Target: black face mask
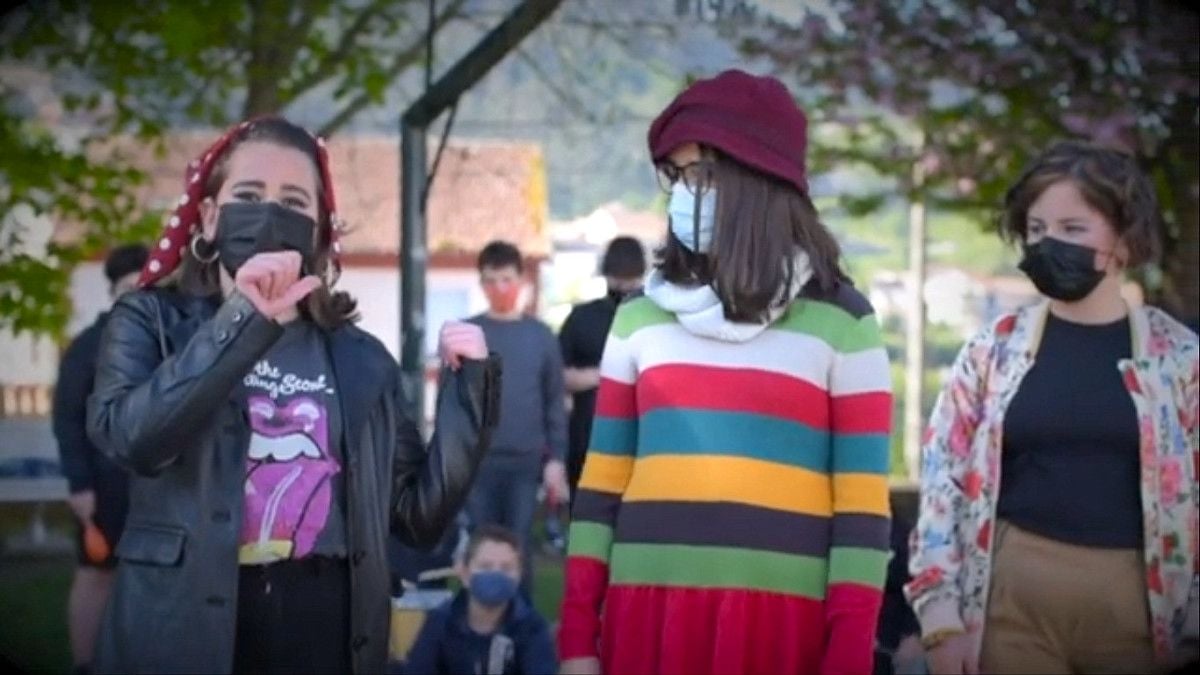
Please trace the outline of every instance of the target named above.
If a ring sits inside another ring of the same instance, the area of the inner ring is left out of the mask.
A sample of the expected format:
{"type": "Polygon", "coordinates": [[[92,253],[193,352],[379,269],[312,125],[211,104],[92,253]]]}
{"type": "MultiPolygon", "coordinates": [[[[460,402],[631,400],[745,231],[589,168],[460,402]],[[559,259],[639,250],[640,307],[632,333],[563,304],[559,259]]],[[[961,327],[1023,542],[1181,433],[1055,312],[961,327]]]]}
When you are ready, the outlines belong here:
{"type": "Polygon", "coordinates": [[[229,203],[221,206],[218,216],[216,245],[221,263],[230,276],[235,276],[238,269],[249,259],[257,253],[289,250],[299,252],[302,257],[301,275],[310,273],[312,268],[313,242],[316,224],[313,219],[299,212],[272,202],[254,203],[229,203]]]}
{"type": "Polygon", "coordinates": [[[1024,245],[1024,258],[1018,266],[1030,279],[1041,293],[1051,298],[1066,302],[1074,302],[1085,298],[1095,289],[1105,276],[1104,271],[1095,269],[1096,250],[1088,247],[1070,243],[1049,237],[1045,237],[1033,245],[1024,245]]]}
{"type": "Polygon", "coordinates": [[[620,305],[623,301],[638,292],[639,289],[622,289],[616,288],[610,285],[607,289],[607,298],[616,305],[620,305]]]}

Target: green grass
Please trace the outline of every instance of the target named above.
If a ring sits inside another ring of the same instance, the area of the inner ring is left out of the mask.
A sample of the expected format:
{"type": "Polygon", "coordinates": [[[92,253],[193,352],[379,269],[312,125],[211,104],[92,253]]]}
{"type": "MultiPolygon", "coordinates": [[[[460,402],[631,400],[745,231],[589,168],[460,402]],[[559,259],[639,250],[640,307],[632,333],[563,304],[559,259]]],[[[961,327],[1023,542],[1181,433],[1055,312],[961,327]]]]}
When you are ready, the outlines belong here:
{"type": "MultiPolygon", "coordinates": [[[[66,602],[75,561],[71,555],[40,556],[24,555],[0,556],[0,663],[9,662],[19,670],[38,673],[69,673],[71,665],[66,620],[66,602]]],[[[553,557],[539,556],[535,559],[533,599],[538,611],[552,624],[557,620],[563,585],[563,561],[553,557]]],[[[0,538],[27,529],[30,507],[5,505],[0,508],[0,538]]],[[[57,505],[45,510],[48,529],[69,533],[69,516],[64,508],[57,505]]]]}
{"type": "Polygon", "coordinates": [[[548,557],[540,557],[535,560],[534,574],[533,599],[535,607],[546,621],[552,624],[557,622],[563,593],[564,581],[564,569],[562,560],[548,557]]]}
{"type": "MultiPolygon", "coordinates": [[[[74,555],[61,553],[53,555],[0,555],[0,659],[8,661],[20,670],[43,673],[65,673],[70,671],[71,661],[66,623],[67,596],[75,563],[74,555]]],[[[27,530],[34,507],[27,504],[6,504],[0,507],[0,541],[27,530]]],[[[65,504],[47,505],[43,513],[47,528],[53,532],[67,534],[71,532],[71,517],[65,504]]]]}
{"type": "Polygon", "coordinates": [[[71,662],[66,624],[66,603],[75,559],[69,556],[7,558],[0,560],[0,654],[20,670],[43,673],[65,673],[70,671],[71,662]]]}

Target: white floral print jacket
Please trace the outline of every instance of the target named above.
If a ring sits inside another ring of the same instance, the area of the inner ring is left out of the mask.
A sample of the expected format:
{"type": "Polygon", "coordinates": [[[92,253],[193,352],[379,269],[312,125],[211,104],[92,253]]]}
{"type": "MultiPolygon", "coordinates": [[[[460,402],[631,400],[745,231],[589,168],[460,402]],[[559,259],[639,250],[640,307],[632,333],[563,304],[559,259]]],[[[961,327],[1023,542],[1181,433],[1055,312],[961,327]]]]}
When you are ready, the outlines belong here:
{"type": "MultiPolygon", "coordinates": [[[[945,630],[963,630],[972,636],[976,659],[981,649],[990,581],[995,513],[999,494],[1003,421],[1007,408],[1034,359],[1049,309],[1046,301],[1002,317],[963,346],[934,408],[923,442],[919,522],[911,540],[910,570],[914,579],[904,588],[926,635],[945,630]]],[[[1131,308],[1133,357],[1117,364],[1134,404],[1139,422],[1146,573],[1152,635],[1157,657],[1166,664],[1175,660],[1182,641],[1196,638],[1198,569],[1198,395],[1197,338],[1191,331],[1155,307],[1131,308]]]]}

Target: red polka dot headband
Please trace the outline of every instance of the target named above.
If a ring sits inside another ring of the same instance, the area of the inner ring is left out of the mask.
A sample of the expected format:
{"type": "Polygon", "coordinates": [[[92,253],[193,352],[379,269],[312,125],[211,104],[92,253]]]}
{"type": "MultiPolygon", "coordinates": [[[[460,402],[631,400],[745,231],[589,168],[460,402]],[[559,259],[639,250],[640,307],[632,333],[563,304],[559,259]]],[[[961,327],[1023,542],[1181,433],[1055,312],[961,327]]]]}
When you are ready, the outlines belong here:
{"type": "MultiPolygon", "coordinates": [[[[192,238],[198,230],[200,222],[199,206],[203,198],[203,191],[214,167],[227,153],[233,141],[254,124],[272,117],[259,117],[239,124],[228,130],[200,156],[189,163],[186,170],[184,191],[139,276],[138,287],[144,287],[153,284],[171,274],[180,264],[192,238]]],[[[336,212],[334,190],[329,169],[329,161],[324,139],[313,135],[317,146],[319,175],[323,184],[322,205],[329,215],[331,251],[331,264],[340,269],[338,259],[342,246],[338,240],[342,222],[336,212]]]]}

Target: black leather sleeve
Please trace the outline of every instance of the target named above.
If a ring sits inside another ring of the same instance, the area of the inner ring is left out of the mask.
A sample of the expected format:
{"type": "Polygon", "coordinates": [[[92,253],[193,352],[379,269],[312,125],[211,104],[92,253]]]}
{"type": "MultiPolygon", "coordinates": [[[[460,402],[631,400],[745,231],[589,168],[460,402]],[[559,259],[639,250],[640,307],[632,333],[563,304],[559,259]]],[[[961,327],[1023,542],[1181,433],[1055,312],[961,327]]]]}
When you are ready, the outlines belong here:
{"type": "MultiPolygon", "coordinates": [[[[457,373],[444,367],[441,372],[434,433],[427,449],[415,424],[401,411],[398,444],[394,454],[392,529],[405,544],[426,548],[431,547],[439,541],[446,527],[463,506],[479,464],[489,446],[491,432],[498,422],[501,368],[500,357],[493,354],[485,360],[467,360],[457,373]]],[[[394,395],[398,411],[406,410],[402,391],[397,383],[394,395]]]]}
{"type": "Polygon", "coordinates": [[[210,319],[201,323],[189,341],[171,355],[162,356],[160,300],[152,290],[125,295],[114,307],[102,341],[93,392],[88,403],[88,433],[94,444],[117,462],[142,475],[155,475],[175,460],[180,449],[198,445],[179,441],[203,431],[227,400],[234,386],[281,335],[283,327],[259,314],[245,297],[234,292],[210,319]]]}

